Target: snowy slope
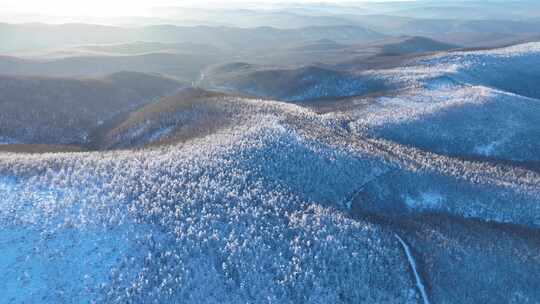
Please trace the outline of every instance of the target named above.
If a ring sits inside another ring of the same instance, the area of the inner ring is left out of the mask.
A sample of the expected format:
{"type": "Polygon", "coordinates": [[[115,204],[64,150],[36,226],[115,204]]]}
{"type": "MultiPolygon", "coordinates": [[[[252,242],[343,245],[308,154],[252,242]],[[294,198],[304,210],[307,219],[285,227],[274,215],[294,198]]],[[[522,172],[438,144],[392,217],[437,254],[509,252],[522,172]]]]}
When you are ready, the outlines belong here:
{"type": "MultiPolygon", "coordinates": [[[[49,154],[0,154],[0,286],[13,303],[35,302],[160,303],[443,303],[487,302],[489,293],[499,303],[536,303],[540,298],[534,276],[540,269],[538,228],[540,224],[540,173],[510,164],[464,160],[456,154],[482,155],[486,151],[501,158],[534,160],[536,144],[526,145],[536,134],[530,125],[537,121],[536,100],[477,83],[465,83],[466,72],[456,63],[446,64],[444,57],[436,56],[402,69],[369,72],[402,90],[343,113],[318,114],[303,107],[285,103],[222,95],[202,95],[186,104],[174,98],[163,104],[168,111],[143,111],[130,118],[115,134],[145,146],[184,128],[200,128],[200,120],[189,117],[223,118],[226,122],[206,133],[146,149],[99,152],[49,154]],[[147,137],[128,136],[140,128],[141,122],[148,121],[147,137]],[[509,140],[490,149],[477,149],[508,135],[509,140]],[[165,122],[154,129],[154,122],[165,122]],[[468,142],[474,134],[478,141],[468,142]]],[[[497,51],[519,59],[521,54],[515,49],[497,51]]],[[[475,56],[500,56],[489,52],[474,52],[475,56]]],[[[527,45],[525,53],[536,51],[527,45]]]]}
{"type": "Polygon", "coordinates": [[[35,76],[27,77],[0,75],[0,143],[41,144],[88,144],[91,134],[104,123],[121,113],[135,109],[165,95],[170,94],[181,88],[183,84],[177,81],[157,75],[153,75],[130,72],[122,72],[99,78],[91,79],[40,77],[35,76]]]}
{"type": "Polygon", "coordinates": [[[338,98],[365,94],[382,89],[383,84],[369,78],[363,79],[361,75],[314,66],[309,66],[287,69],[261,67],[240,63],[234,63],[215,67],[206,72],[205,77],[201,82],[203,86],[214,89],[240,93],[258,97],[294,102],[310,101],[319,99],[338,98]]]}
{"type": "MultiPolygon", "coordinates": [[[[178,147],[152,152],[49,156],[33,157],[5,156],[2,161],[5,175],[16,175],[21,185],[8,187],[3,203],[24,206],[29,210],[2,217],[2,225],[7,228],[15,225],[41,232],[34,235],[45,248],[54,247],[66,257],[81,255],[77,247],[56,247],[55,242],[63,242],[71,230],[97,250],[81,254],[88,259],[101,259],[117,246],[122,247],[114,251],[114,264],[105,283],[92,285],[89,290],[78,281],[61,276],[44,275],[49,284],[44,287],[17,293],[17,285],[9,289],[16,299],[30,300],[42,296],[53,302],[63,299],[53,291],[64,288],[80,298],[89,297],[98,301],[145,302],[157,299],[161,302],[184,300],[193,303],[225,303],[278,301],[291,304],[302,298],[309,302],[355,302],[365,298],[371,301],[416,301],[416,293],[389,231],[368,222],[351,220],[337,210],[304,200],[272,178],[264,179],[266,169],[253,166],[261,153],[270,157],[285,156],[282,149],[269,147],[266,138],[288,139],[287,131],[271,121],[258,119],[262,126],[234,132],[230,135],[213,136],[182,148],[178,147]],[[67,196],[44,197],[32,187],[51,189],[57,187],[88,190],[67,196]],[[101,228],[113,237],[117,234],[125,239],[121,242],[104,243],[100,238],[83,235],[101,228]],[[44,220],[44,224],[18,220],[26,213],[44,220]],[[61,170],[39,173],[39,164],[44,162],[61,170]],[[389,264],[395,269],[391,275],[384,271],[389,264]],[[358,272],[374,274],[367,276],[358,276],[358,272]],[[65,210],[78,210],[72,213],[65,210]]],[[[20,273],[26,271],[31,278],[42,277],[43,268],[29,264],[38,259],[50,259],[48,250],[21,248],[15,258],[26,257],[32,250],[34,257],[14,265],[8,261],[3,268],[20,273]]],[[[47,268],[68,273],[80,268],[91,277],[100,280],[108,264],[104,263],[97,267],[75,264],[67,265],[51,263],[47,268]]],[[[9,234],[9,242],[19,244],[27,243],[9,234]]],[[[325,182],[321,179],[313,181],[298,181],[298,185],[325,182]]],[[[314,154],[310,161],[319,161],[314,154]]],[[[9,281],[11,277],[6,274],[3,279],[9,281]]],[[[304,170],[293,166],[292,170],[304,170]]]]}
{"type": "Polygon", "coordinates": [[[382,72],[382,77],[403,89],[399,95],[379,97],[368,109],[363,109],[354,114],[354,128],[361,133],[366,132],[376,137],[382,137],[400,143],[447,155],[490,158],[519,161],[539,161],[539,148],[540,132],[536,126],[540,121],[539,111],[540,105],[538,86],[540,75],[540,45],[533,43],[496,50],[472,52],[458,52],[434,56],[417,62],[410,67],[382,72]]]}

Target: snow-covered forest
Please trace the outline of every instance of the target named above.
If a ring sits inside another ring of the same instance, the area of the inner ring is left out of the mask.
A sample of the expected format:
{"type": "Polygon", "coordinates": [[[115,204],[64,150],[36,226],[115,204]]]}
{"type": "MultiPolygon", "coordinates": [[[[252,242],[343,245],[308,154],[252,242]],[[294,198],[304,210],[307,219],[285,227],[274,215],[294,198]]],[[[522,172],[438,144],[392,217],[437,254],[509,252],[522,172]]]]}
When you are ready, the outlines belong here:
{"type": "MultiPolygon", "coordinates": [[[[82,117],[38,107],[23,113],[12,104],[0,103],[0,144],[85,144],[98,137],[97,148],[79,152],[43,153],[0,152],[0,289],[4,303],[537,303],[540,266],[540,166],[540,107],[538,81],[540,74],[540,43],[531,43],[501,49],[446,52],[411,59],[400,67],[347,74],[347,78],[302,79],[310,84],[280,101],[191,89],[163,99],[159,99],[183,86],[170,80],[143,79],[141,83],[155,81],[155,89],[149,92],[137,87],[113,89],[110,83],[118,80],[92,80],[63,83],[63,87],[76,86],[118,95],[122,98],[106,101],[133,109],[104,132],[102,123],[118,112],[85,107],[82,117]],[[326,97],[335,93],[349,106],[321,112],[314,106],[284,102],[326,97]],[[386,91],[358,96],[364,82],[380,84],[386,91]],[[73,127],[82,120],[86,128],[73,127]]],[[[46,95],[46,81],[26,78],[13,80],[10,87],[40,83],[38,96],[46,95]]],[[[72,96],[60,95],[55,98],[71,104],[72,96]]]]}

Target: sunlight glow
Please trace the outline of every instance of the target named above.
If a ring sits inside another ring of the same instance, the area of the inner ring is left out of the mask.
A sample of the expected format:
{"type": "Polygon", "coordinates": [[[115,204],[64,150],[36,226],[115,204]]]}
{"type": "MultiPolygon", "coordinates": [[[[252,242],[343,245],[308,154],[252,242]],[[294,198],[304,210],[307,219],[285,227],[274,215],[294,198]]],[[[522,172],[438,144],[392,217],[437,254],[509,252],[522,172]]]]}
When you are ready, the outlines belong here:
{"type": "MultiPolygon", "coordinates": [[[[50,0],[46,1],[36,0],[0,0],[0,15],[11,14],[29,14],[55,16],[73,16],[101,17],[141,16],[148,15],[149,8],[160,6],[169,6],[213,8],[213,7],[226,8],[240,7],[245,8],[246,5],[262,5],[279,3],[287,5],[287,1],[273,0],[207,0],[203,1],[191,0],[92,0],[88,1],[80,0],[50,0]]],[[[343,3],[347,2],[357,4],[361,2],[384,1],[395,1],[393,0],[364,0],[351,2],[347,0],[295,0],[290,3],[311,3],[315,2],[320,3],[343,3]]]]}
{"type": "Polygon", "coordinates": [[[61,0],[38,1],[28,0],[0,0],[6,11],[19,14],[34,14],[54,16],[95,16],[104,17],[123,16],[143,14],[145,10],[148,6],[144,4],[150,2],[142,0],[99,0],[83,1],[61,0]]]}

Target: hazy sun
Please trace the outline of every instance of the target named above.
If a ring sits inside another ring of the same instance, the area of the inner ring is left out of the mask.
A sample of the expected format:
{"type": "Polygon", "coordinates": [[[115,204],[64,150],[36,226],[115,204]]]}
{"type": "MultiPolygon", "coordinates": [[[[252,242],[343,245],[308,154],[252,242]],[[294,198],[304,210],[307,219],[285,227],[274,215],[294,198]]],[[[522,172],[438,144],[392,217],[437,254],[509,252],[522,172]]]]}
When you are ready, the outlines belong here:
{"type": "MultiPolygon", "coordinates": [[[[27,14],[55,16],[80,16],[99,17],[132,16],[136,15],[143,16],[148,14],[149,8],[157,6],[192,6],[209,8],[217,6],[222,7],[235,6],[231,3],[241,4],[241,6],[246,3],[257,4],[277,3],[280,2],[286,3],[288,1],[278,0],[0,0],[0,15],[13,13],[18,14],[27,14]]],[[[313,2],[343,2],[349,0],[295,0],[290,2],[300,3],[313,2]]],[[[361,0],[357,2],[375,1],[373,0],[361,0]]]]}
{"type": "Polygon", "coordinates": [[[152,6],[155,1],[141,0],[90,0],[86,1],[74,0],[50,0],[46,1],[34,0],[0,0],[0,7],[10,12],[24,14],[37,14],[57,16],[98,16],[102,17],[121,16],[144,14],[147,9],[152,6]]]}

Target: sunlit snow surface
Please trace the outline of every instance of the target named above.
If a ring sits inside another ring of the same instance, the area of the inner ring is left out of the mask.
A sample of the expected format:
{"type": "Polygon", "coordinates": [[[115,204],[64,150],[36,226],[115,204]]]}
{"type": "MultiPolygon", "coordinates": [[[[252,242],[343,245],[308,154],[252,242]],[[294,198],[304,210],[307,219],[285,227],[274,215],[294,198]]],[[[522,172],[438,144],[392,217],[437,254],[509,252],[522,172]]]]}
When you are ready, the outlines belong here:
{"type": "Polygon", "coordinates": [[[455,52],[424,59],[409,67],[394,70],[374,72],[379,76],[403,88],[403,92],[396,96],[379,97],[369,109],[357,113],[358,119],[355,123],[356,128],[363,131],[367,129],[375,136],[439,153],[461,156],[474,156],[523,161],[540,161],[540,129],[536,127],[540,124],[540,88],[538,80],[540,76],[540,44],[532,43],[497,50],[472,52],[455,52]]]}
{"type": "MultiPolygon", "coordinates": [[[[6,303],[421,303],[422,299],[393,226],[364,214],[403,217],[428,213],[536,228],[540,225],[540,176],[532,170],[487,162],[466,161],[451,156],[459,154],[496,156],[507,159],[537,160],[538,100],[509,93],[491,83],[481,83],[477,75],[468,74],[475,61],[497,63],[499,57],[518,62],[539,52],[537,45],[527,45],[498,51],[466,53],[429,58],[408,68],[371,72],[403,88],[400,93],[378,98],[375,103],[341,114],[320,115],[297,106],[275,102],[227,97],[220,101],[224,113],[234,113],[236,123],[207,136],[176,145],[146,150],[32,155],[0,153],[0,288],[6,303]]],[[[534,303],[536,294],[517,278],[505,284],[509,292],[505,302],[534,303]]],[[[469,246],[467,242],[432,229],[433,239],[444,244],[448,256],[458,255],[453,264],[463,263],[457,252],[469,246]]],[[[432,282],[446,282],[427,274],[428,296],[436,298],[438,291],[452,289],[432,282]]],[[[538,259],[521,252],[515,266],[539,269],[538,259]]],[[[507,251],[491,253],[491,242],[479,251],[486,252],[485,261],[505,259],[507,251]]],[[[483,278],[470,274],[479,286],[493,286],[502,276],[483,278]]],[[[440,255],[416,260],[429,263],[431,271],[440,255]]],[[[413,254],[431,254],[416,247],[413,254]]],[[[474,257],[465,262],[480,265],[474,257]]],[[[416,241],[408,239],[412,248],[416,241]]]]}

